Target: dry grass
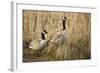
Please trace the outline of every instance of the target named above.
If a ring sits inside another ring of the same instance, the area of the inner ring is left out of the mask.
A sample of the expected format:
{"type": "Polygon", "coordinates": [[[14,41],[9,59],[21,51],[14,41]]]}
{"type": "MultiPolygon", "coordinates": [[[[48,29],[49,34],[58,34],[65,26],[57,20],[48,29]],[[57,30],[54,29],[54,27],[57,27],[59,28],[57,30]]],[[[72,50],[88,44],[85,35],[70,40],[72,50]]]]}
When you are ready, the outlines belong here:
{"type": "Polygon", "coordinates": [[[67,12],[57,12],[41,11],[35,11],[27,10],[23,10],[23,44],[24,46],[27,42],[27,46],[25,47],[23,47],[23,60],[24,62],[39,61],[47,61],[64,60],[74,60],[87,59],[91,59],[91,14],[89,13],[81,13],[75,12],[77,13],[67,12]],[[43,50],[40,56],[37,55],[36,51],[31,50],[26,47],[29,45],[30,41],[31,41],[35,39],[39,39],[39,40],[41,39],[40,34],[40,33],[42,29],[46,29],[49,32],[47,36],[45,36],[49,39],[52,38],[56,31],[61,31],[62,27],[62,17],[65,16],[68,18],[68,22],[66,24],[67,30],[69,33],[69,37],[67,41],[66,41],[64,45],[59,48],[55,47],[49,46],[43,50]]]}

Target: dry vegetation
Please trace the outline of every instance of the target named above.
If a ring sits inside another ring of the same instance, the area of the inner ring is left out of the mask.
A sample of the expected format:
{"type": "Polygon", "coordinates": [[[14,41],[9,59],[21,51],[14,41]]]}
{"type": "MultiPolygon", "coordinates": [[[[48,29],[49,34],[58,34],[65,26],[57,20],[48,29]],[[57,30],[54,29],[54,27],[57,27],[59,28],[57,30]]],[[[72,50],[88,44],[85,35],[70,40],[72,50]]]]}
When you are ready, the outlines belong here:
{"type": "Polygon", "coordinates": [[[91,14],[89,13],[81,13],[75,12],[77,13],[71,12],[57,12],[41,11],[35,11],[27,10],[23,10],[23,62],[40,61],[48,61],[65,60],[76,60],[87,59],[91,59],[91,14]],[[68,18],[68,22],[66,22],[67,31],[69,32],[69,37],[68,39],[62,47],[60,48],[53,47],[49,46],[43,50],[40,56],[39,56],[35,54],[36,52],[28,48],[27,47],[32,40],[37,39],[41,39],[40,34],[40,33],[42,29],[46,29],[48,31],[48,35],[45,37],[49,39],[52,38],[56,31],[61,31],[62,27],[62,17],[65,16],[68,18]]]}

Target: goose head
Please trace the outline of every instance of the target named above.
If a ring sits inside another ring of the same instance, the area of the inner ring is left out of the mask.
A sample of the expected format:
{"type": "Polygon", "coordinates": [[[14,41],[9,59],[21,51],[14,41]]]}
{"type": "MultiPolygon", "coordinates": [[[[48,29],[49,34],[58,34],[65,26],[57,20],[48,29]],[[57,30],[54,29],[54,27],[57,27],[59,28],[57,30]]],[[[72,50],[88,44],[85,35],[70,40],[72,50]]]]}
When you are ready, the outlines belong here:
{"type": "Polygon", "coordinates": [[[44,28],[43,32],[44,34],[48,34],[48,33],[44,28]]]}
{"type": "Polygon", "coordinates": [[[42,40],[45,40],[45,34],[47,34],[49,33],[45,30],[44,29],[41,33],[41,36],[42,40]]]}
{"type": "Polygon", "coordinates": [[[63,20],[67,20],[67,19],[64,15],[63,20]]]}

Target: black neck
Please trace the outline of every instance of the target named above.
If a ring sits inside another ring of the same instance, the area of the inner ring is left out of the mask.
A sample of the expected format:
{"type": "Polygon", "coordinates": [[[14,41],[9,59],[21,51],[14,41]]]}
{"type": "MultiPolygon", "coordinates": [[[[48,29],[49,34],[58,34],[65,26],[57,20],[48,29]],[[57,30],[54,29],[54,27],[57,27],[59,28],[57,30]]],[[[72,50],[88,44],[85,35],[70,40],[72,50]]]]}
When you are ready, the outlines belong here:
{"type": "Polygon", "coordinates": [[[63,20],[63,30],[67,29],[66,28],[65,24],[66,22],[66,20],[63,20]]]}
{"type": "Polygon", "coordinates": [[[41,33],[41,36],[42,40],[45,40],[45,35],[42,31],[41,33]]]}

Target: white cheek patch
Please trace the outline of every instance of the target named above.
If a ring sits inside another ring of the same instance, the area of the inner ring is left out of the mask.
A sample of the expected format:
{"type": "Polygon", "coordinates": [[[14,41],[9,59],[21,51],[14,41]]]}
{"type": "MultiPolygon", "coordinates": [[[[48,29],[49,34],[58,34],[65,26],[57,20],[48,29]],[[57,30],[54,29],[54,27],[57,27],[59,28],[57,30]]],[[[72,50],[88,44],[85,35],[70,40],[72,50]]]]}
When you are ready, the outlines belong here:
{"type": "Polygon", "coordinates": [[[44,30],[43,33],[44,34],[45,34],[44,30]]]}
{"type": "Polygon", "coordinates": [[[61,19],[65,20],[68,19],[64,17],[61,19]]]}

